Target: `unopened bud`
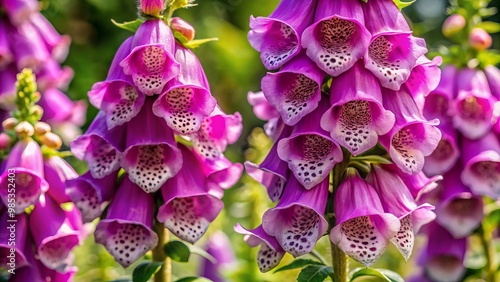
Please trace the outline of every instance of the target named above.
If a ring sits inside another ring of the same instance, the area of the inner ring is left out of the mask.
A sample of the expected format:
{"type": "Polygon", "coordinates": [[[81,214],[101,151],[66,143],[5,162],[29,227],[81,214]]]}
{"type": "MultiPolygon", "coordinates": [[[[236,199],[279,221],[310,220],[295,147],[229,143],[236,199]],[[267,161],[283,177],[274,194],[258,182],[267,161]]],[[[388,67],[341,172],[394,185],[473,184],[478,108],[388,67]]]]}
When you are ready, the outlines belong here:
{"type": "Polygon", "coordinates": [[[50,148],[55,149],[59,149],[62,145],[62,141],[60,137],[54,133],[52,132],[48,132],[45,134],[40,136],[39,139],[42,144],[45,145],[50,148]]]}
{"type": "Polygon", "coordinates": [[[10,145],[12,141],[9,135],[5,133],[0,133],[0,150],[6,149],[9,148],[10,145]]]}
{"type": "Polygon", "coordinates": [[[470,33],[469,36],[469,43],[471,47],[475,49],[480,51],[483,50],[490,48],[492,44],[492,38],[484,29],[480,28],[473,28],[470,33]]]}
{"type": "Polygon", "coordinates": [[[195,30],[193,26],[181,18],[177,17],[175,17],[171,19],[171,21],[170,25],[173,30],[178,32],[180,33],[189,41],[193,40],[195,36],[195,30]]]}
{"type": "Polygon", "coordinates": [[[456,34],[460,31],[465,28],[466,24],[466,20],[462,15],[458,14],[453,14],[447,18],[443,24],[442,29],[443,34],[447,37],[450,37],[456,34]]]}
{"type": "Polygon", "coordinates": [[[18,122],[19,121],[15,118],[12,117],[7,119],[2,122],[2,126],[4,130],[13,130],[17,124],[18,122]]]}
{"type": "Polygon", "coordinates": [[[34,132],[34,128],[30,123],[26,121],[23,121],[21,122],[15,126],[15,131],[20,138],[24,138],[33,136],[34,132]]]}
{"type": "Polygon", "coordinates": [[[165,0],[141,0],[140,3],[140,8],[143,13],[147,15],[155,16],[160,16],[162,12],[165,8],[165,0]]]}
{"type": "Polygon", "coordinates": [[[35,131],[35,135],[39,136],[40,135],[46,134],[47,132],[51,132],[51,128],[50,125],[44,122],[37,122],[34,127],[35,131]]]}
{"type": "Polygon", "coordinates": [[[43,114],[43,109],[42,107],[38,105],[33,105],[35,106],[32,106],[31,110],[33,115],[38,116],[36,117],[41,117],[43,114]]]}

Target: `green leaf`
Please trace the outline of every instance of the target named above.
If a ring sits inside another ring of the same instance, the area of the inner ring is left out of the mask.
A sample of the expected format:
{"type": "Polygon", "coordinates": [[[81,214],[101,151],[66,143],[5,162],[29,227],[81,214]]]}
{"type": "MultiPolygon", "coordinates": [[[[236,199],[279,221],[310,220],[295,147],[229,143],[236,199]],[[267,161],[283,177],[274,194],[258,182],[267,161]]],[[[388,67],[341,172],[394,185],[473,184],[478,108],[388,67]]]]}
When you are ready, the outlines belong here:
{"type": "Polygon", "coordinates": [[[325,265],[317,261],[308,259],[295,259],[294,261],[289,264],[278,269],[273,272],[276,273],[282,271],[294,269],[299,268],[310,265],[325,265]]]}
{"type": "Polygon", "coordinates": [[[138,18],[137,20],[121,23],[119,23],[112,19],[112,23],[118,27],[132,32],[135,33],[139,27],[144,21],[143,20],[138,18]]]}
{"type": "Polygon", "coordinates": [[[393,0],[397,7],[401,10],[409,6],[415,2],[417,0],[413,0],[408,2],[404,2],[400,0],[393,0]]]}
{"type": "Polygon", "coordinates": [[[310,265],[306,267],[298,274],[297,280],[299,282],[321,282],[325,280],[328,276],[333,274],[333,270],[331,266],[319,265],[310,265]]]}
{"type": "Polygon", "coordinates": [[[195,245],[188,245],[188,247],[190,251],[191,254],[195,254],[207,259],[214,264],[217,263],[217,259],[203,249],[195,245]]]}
{"type": "Polygon", "coordinates": [[[216,41],[219,39],[217,38],[204,38],[206,39],[202,39],[192,40],[185,44],[184,43],[184,47],[188,48],[189,49],[194,49],[204,44],[209,42],[216,41]]]}
{"type": "Polygon", "coordinates": [[[173,260],[175,261],[182,262],[186,262],[189,260],[190,254],[191,253],[189,247],[184,244],[183,242],[179,241],[171,241],[164,245],[164,250],[165,254],[173,260]]]}
{"type": "Polygon", "coordinates": [[[200,277],[196,277],[192,276],[194,277],[188,277],[182,278],[178,280],[174,281],[177,282],[210,282],[212,281],[206,278],[200,277]]]}
{"type": "Polygon", "coordinates": [[[476,25],[475,27],[479,27],[485,30],[486,32],[491,33],[495,33],[500,32],[500,23],[496,22],[489,21],[485,21],[476,25]]]}
{"type": "Polygon", "coordinates": [[[496,65],[500,63],[500,53],[496,50],[485,50],[478,53],[477,58],[482,66],[484,67],[490,65],[496,65]]]}
{"type": "Polygon", "coordinates": [[[160,269],[163,264],[163,262],[151,261],[145,261],[143,262],[142,262],[135,268],[133,272],[132,277],[133,282],[146,282],[160,269]]]}
{"type": "Polygon", "coordinates": [[[349,281],[353,281],[358,278],[365,276],[372,276],[381,278],[385,281],[390,282],[404,282],[404,279],[398,274],[392,271],[384,269],[361,268],[356,268],[349,273],[349,281]]]}

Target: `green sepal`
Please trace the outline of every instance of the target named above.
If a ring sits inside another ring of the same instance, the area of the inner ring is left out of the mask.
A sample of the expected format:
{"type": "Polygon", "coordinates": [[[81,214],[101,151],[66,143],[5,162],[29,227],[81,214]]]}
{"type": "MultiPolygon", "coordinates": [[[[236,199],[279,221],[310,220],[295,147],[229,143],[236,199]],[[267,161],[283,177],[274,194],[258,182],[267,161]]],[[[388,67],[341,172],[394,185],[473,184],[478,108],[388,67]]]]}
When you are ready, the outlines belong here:
{"type": "Polygon", "coordinates": [[[413,0],[408,2],[404,2],[400,0],[393,0],[393,1],[397,7],[401,10],[413,4],[416,0],[413,0]]]}
{"type": "Polygon", "coordinates": [[[134,33],[135,33],[141,24],[144,23],[145,20],[138,18],[136,20],[127,22],[119,23],[112,19],[111,20],[112,23],[116,26],[122,29],[130,31],[134,33]]]}
{"type": "Polygon", "coordinates": [[[217,41],[219,39],[217,38],[195,39],[195,40],[188,41],[186,37],[181,33],[177,31],[173,31],[174,35],[174,36],[181,45],[186,48],[190,49],[194,49],[206,43],[213,41],[217,41]]]}

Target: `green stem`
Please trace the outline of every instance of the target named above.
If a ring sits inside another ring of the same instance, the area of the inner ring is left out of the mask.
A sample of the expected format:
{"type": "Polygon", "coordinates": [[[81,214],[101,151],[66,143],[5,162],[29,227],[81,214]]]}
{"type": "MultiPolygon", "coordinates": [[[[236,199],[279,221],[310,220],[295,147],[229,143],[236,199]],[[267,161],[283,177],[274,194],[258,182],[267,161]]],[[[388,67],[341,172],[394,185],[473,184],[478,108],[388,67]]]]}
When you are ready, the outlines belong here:
{"type": "Polygon", "coordinates": [[[162,262],[164,263],[158,272],[154,276],[154,282],[172,282],[171,275],[171,261],[169,257],[167,257],[164,251],[164,245],[169,239],[169,231],[165,229],[162,223],[156,222],[155,226],[158,237],[158,243],[156,247],[152,251],[153,260],[156,261],[162,262]]]}
{"type": "Polygon", "coordinates": [[[494,246],[492,243],[492,238],[491,233],[485,232],[483,227],[481,226],[479,233],[479,235],[483,249],[486,260],[486,264],[485,268],[486,272],[486,281],[491,282],[495,282],[497,281],[496,277],[496,273],[497,265],[494,246]]]}

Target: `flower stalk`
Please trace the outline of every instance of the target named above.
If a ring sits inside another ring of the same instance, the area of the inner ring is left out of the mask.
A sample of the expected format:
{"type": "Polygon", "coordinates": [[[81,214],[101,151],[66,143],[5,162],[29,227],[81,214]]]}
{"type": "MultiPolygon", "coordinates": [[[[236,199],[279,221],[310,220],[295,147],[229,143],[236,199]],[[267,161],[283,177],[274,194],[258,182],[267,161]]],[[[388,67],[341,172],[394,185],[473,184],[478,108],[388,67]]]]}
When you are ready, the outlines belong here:
{"type": "Polygon", "coordinates": [[[172,270],[171,259],[167,257],[164,251],[164,247],[165,243],[169,241],[169,231],[165,228],[163,224],[159,222],[155,222],[155,229],[158,236],[158,243],[156,247],[152,251],[153,260],[156,261],[163,262],[163,264],[158,272],[154,276],[154,282],[172,282],[171,274],[172,270]]]}
{"type": "Polygon", "coordinates": [[[498,281],[496,277],[497,264],[495,252],[495,247],[493,243],[491,233],[484,231],[484,227],[482,225],[479,231],[479,236],[486,260],[486,264],[484,268],[486,277],[486,281],[494,282],[498,281]]]}

